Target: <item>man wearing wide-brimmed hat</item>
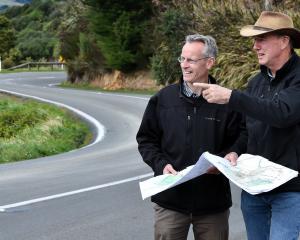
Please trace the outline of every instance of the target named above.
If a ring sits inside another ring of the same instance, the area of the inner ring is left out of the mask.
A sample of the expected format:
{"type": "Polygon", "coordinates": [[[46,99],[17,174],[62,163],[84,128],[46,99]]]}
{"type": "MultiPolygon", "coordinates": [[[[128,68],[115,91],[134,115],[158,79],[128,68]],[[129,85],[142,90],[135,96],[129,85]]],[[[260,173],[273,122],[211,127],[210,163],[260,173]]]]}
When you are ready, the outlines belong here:
{"type": "MultiPolygon", "coordinates": [[[[242,113],[246,116],[246,126],[248,134],[247,153],[262,156],[274,162],[300,172],[300,57],[294,52],[294,48],[300,48],[300,31],[294,27],[292,19],[284,13],[263,11],[254,25],[249,25],[242,28],[240,34],[246,37],[253,37],[254,41],[253,48],[256,52],[261,71],[251,79],[245,92],[237,90],[232,90],[212,84],[195,83],[202,91],[202,95],[208,102],[228,105],[232,109],[242,113]]],[[[255,195],[251,195],[243,191],[241,199],[241,206],[247,230],[248,240],[298,240],[300,228],[300,176],[297,177],[267,193],[255,195]]],[[[235,164],[237,157],[236,153],[230,153],[225,157],[235,164]]]]}

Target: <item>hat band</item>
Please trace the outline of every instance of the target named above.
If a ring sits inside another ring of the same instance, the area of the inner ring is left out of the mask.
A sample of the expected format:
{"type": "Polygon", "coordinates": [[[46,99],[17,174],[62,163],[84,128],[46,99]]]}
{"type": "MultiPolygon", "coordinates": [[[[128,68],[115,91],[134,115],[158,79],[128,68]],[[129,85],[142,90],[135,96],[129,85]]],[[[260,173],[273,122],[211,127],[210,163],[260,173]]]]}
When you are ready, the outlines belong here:
{"type": "Polygon", "coordinates": [[[257,26],[253,26],[253,29],[256,30],[269,31],[273,31],[274,29],[262,27],[257,26]]]}

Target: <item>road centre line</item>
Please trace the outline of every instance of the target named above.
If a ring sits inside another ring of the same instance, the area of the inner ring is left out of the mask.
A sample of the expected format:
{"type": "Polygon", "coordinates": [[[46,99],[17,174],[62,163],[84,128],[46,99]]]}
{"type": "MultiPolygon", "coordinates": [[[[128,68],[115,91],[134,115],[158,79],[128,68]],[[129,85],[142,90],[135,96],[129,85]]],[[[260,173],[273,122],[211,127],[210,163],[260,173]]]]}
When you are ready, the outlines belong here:
{"type": "Polygon", "coordinates": [[[29,200],[0,206],[0,212],[5,212],[9,209],[32,204],[60,198],[73,195],[90,191],[92,191],[108,187],[125,183],[138,180],[149,177],[153,176],[153,173],[148,173],[146,174],[137,176],[121,180],[108,183],[90,187],[76,190],[58,194],[48,196],[29,200]]]}

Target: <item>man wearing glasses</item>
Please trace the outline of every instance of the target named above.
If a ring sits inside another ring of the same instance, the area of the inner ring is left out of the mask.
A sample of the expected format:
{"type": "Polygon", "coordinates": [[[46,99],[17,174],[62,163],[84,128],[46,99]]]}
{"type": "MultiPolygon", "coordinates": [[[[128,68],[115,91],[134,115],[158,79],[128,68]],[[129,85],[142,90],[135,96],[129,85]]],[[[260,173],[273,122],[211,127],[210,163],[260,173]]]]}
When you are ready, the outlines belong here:
{"type": "MultiPolygon", "coordinates": [[[[211,104],[205,100],[193,85],[193,83],[216,83],[215,79],[209,75],[209,71],[215,63],[217,48],[215,41],[212,37],[196,34],[187,36],[181,55],[178,59],[182,70],[182,77],[180,82],[167,86],[151,97],[146,108],[137,137],[138,147],[143,159],[153,170],[155,176],[163,174],[175,174],[179,171],[196,163],[200,155],[205,151],[222,156],[229,152],[235,152],[239,154],[239,146],[233,145],[240,132],[241,115],[228,109],[226,105],[211,104]]],[[[227,240],[229,233],[228,227],[229,209],[232,204],[229,181],[216,170],[212,168],[208,173],[175,187],[154,195],[151,199],[154,203],[155,217],[155,240],[186,240],[191,224],[196,240],[204,239],[227,240]]]]}

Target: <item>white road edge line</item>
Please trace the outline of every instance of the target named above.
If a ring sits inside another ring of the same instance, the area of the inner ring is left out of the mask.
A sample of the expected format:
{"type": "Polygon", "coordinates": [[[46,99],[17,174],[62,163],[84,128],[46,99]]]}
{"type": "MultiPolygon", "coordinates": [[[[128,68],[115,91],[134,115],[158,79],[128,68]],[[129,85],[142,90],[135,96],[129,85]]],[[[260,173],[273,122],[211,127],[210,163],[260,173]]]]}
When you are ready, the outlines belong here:
{"type": "Polygon", "coordinates": [[[20,93],[7,90],[3,89],[0,89],[0,92],[3,92],[8,93],[14,95],[21,96],[38,100],[44,102],[50,103],[56,105],[70,110],[81,116],[90,122],[95,126],[97,131],[95,140],[91,143],[83,148],[89,147],[99,142],[104,138],[105,134],[105,128],[101,123],[91,116],[77,109],[65,104],[50,100],[34,96],[20,93]]]}
{"type": "Polygon", "coordinates": [[[125,179],[104,184],[99,185],[81,189],[76,190],[58,194],[48,196],[34,199],[16,203],[0,206],[0,212],[5,212],[9,209],[18,207],[28,205],[35,203],[42,202],[55,199],[73,195],[81,193],[100,189],[129,182],[138,180],[152,176],[153,176],[153,173],[147,173],[149,174],[140,175],[138,176],[125,179]]]}

